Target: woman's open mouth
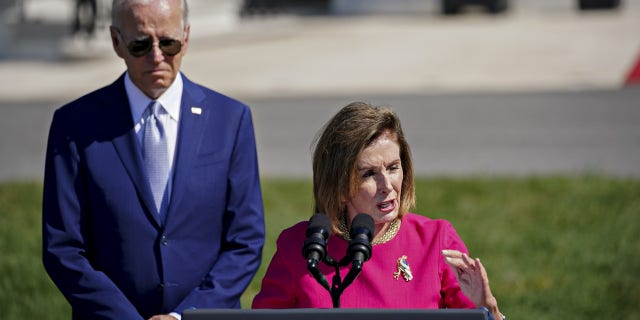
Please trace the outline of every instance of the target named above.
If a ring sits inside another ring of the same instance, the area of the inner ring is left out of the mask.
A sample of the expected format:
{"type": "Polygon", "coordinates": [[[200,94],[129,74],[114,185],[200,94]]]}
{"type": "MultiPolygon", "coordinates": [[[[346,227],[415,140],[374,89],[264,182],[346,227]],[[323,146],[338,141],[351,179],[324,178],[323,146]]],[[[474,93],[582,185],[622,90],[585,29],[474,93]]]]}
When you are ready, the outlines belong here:
{"type": "Polygon", "coordinates": [[[388,213],[392,211],[396,208],[396,200],[395,199],[388,201],[384,201],[377,204],[377,206],[378,210],[384,213],[388,213]]]}

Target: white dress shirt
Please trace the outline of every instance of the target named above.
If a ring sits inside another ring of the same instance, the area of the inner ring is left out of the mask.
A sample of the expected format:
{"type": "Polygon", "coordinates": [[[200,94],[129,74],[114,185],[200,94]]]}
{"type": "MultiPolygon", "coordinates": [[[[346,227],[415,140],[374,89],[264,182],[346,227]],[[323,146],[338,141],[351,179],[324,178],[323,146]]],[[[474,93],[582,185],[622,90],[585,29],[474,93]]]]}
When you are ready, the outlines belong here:
{"type": "MultiPolygon", "coordinates": [[[[172,192],[172,180],[174,168],[173,164],[178,131],[178,127],[183,86],[183,80],[180,72],[171,85],[156,101],[161,103],[165,111],[159,117],[164,127],[166,135],[168,151],[168,156],[170,163],[169,179],[167,183],[168,199],[172,192]]],[[[138,140],[140,146],[142,146],[145,120],[143,115],[147,107],[152,100],[148,97],[137,87],[133,83],[127,71],[124,81],[126,92],[130,103],[132,116],[134,123],[134,127],[138,140]]]]}

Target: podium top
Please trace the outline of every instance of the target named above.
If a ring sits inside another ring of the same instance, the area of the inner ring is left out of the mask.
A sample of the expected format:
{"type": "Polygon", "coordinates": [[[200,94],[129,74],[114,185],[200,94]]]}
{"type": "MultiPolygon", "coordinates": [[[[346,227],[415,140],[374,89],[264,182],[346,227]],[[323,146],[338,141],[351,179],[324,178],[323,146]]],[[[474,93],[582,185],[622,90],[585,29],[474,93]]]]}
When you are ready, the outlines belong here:
{"type": "Polygon", "coordinates": [[[477,309],[360,309],[338,308],[336,309],[221,309],[205,309],[185,310],[182,316],[182,320],[329,320],[341,320],[345,319],[352,320],[487,320],[487,316],[484,311],[477,309]]]}

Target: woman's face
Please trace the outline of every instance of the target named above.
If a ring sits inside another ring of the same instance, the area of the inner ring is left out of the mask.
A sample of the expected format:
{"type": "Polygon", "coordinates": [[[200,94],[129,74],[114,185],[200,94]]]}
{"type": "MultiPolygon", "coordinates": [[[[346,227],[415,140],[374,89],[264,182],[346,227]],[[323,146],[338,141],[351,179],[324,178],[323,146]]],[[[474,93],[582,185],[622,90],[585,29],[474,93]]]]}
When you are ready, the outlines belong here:
{"type": "Polygon", "coordinates": [[[362,151],[357,160],[357,172],[359,179],[359,186],[354,196],[347,204],[347,210],[350,221],[359,213],[364,213],[372,216],[376,224],[382,224],[392,222],[398,215],[403,177],[403,172],[400,155],[400,147],[392,133],[386,132],[380,136],[369,146],[362,151]]]}

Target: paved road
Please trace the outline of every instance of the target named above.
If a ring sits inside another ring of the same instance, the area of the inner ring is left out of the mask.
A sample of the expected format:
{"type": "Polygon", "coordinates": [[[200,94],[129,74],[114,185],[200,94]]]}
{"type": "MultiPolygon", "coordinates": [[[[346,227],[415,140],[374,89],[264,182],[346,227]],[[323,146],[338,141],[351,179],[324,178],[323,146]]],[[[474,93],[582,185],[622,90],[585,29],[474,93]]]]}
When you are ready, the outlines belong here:
{"type": "MultiPolygon", "coordinates": [[[[588,172],[609,174],[616,176],[640,178],[640,107],[640,87],[627,89],[577,92],[495,93],[367,96],[366,102],[393,106],[401,118],[414,155],[416,172],[420,175],[509,174],[514,175],[588,172]]],[[[311,146],[316,130],[341,106],[355,100],[363,100],[361,95],[330,97],[278,98],[245,99],[252,106],[257,137],[261,170],[264,176],[287,176],[310,177],[311,146]]],[[[51,113],[58,102],[0,105],[4,115],[0,120],[3,133],[0,137],[1,154],[0,181],[12,179],[41,179],[46,137],[51,113]]]]}
{"type": "MultiPolygon", "coordinates": [[[[472,14],[450,19],[431,15],[359,17],[281,17],[243,21],[227,32],[200,32],[193,40],[183,68],[192,79],[247,102],[252,106],[257,134],[261,171],[266,176],[310,176],[310,144],[316,131],[338,108],[355,99],[392,105],[401,116],[412,146],[418,174],[540,174],[591,171],[623,176],[640,177],[640,89],[620,87],[625,73],[640,52],[640,11],[635,0],[620,11],[579,14],[568,5],[551,9],[543,7],[528,11],[518,10],[501,17],[472,14]]],[[[78,59],[65,58],[59,45],[72,44],[62,37],[67,27],[59,23],[26,24],[11,30],[11,50],[0,63],[0,106],[0,181],[15,179],[41,179],[46,135],[53,110],[65,102],[115,79],[123,70],[122,62],[114,57],[107,45],[103,55],[78,59]]],[[[204,30],[215,29],[208,19],[194,19],[194,26],[204,30]]]]}
{"type": "MultiPolygon", "coordinates": [[[[640,87],[620,90],[579,92],[496,93],[380,96],[368,96],[366,100],[373,103],[393,106],[401,118],[413,152],[416,172],[421,175],[476,174],[542,174],[588,172],[640,177],[640,107],[640,87]]],[[[283,175],[310,175],[311,152],[310,145],[316,132],[338,107],[363,97],[359,96],[277,99],[248,101],[254,106],[261,164],[264,173],[283,175]]]]}

